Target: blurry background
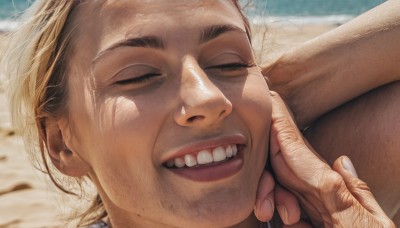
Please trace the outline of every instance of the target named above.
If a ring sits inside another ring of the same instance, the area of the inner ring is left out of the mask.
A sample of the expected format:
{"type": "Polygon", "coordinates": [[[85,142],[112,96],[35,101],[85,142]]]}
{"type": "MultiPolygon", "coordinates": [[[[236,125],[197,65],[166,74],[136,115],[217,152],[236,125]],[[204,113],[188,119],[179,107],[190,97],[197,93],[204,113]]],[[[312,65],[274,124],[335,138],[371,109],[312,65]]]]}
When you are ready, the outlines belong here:
{"type": "Polygon", "coordinates": [[[253,25],[253,34],[255,34],[256,52],[260,63],[273,61],[278,56],[289,48],[306,41],[318,35],[326,32],[344,23],[378,5],[384,2],[384,0],[290,0],[239,0],[245,7],[246,13],[253,25]]]}
{"type": "Polygon", "coordinates": [[[260,9],[262,9],[266,12],[271,16],[284,18],[287,17],[297,17],[312,16],[321,18],[317,21],[313,21],[319,23],[323,22],[326,17],[333,18],[336,16],[336,20],[340,22],[341,18],[344,16],[353,16],[358,15],[385,1],[383,0],[332,0],[328,1],[318,0],[254,0],[254,3],[258,5],[260,9]]]}
{"type": "MultiPolygon", "coordinates": [[[[328,1],[322,0],[252,0],[253,5],[257,5],[256,13],[261,13],[261,16],[268,15],[269,18],[258,18],[258,20],[270,21],[291,22],[296,21],[306,23],[343,23],[351,18],[364,12],[385,1],[383,0],[332,0],[328,1]]],[[[23,0],[0,0],[0,30],[7,30],[16,26],[15,20],[21,12],[29,6],[31,1],[23,0]]],[[[240,0],[243,4],[247,4],[248,0],[240,0]]],[[[254,17],[255,15],[250,15],[254,17]]]]}
{"type": "Polygon", "coordinates": [[[0,0],[0,31],[5,32],[5,31],[9,31],[15,28],[16,28],[17,24],[16,20],[23,10],[24,10],[31,4],[26,0],[0,0]]]}
{"type": "MultiPolygon", "coordinates": [[[[70,199],[60,197],[57,192],[51,184],[46,184],[44,176],[33,168],[28,159],[20,139],[15,134],[10,123],[5,93],[6,85],[5,78],[0,75],[0,228],[17,227],[27,228],[36,227],[58,227],[63,226],[65,217],[69,215],[69,207],[70,199]]],[[[383,2],[383,0],[253,0],[249,4],[247,0],[240,0],[246,7],[246,12],[253,26],[254,42],[258,57],[261,62],[273,61],[279,54],[318,35],[330,30],[383,2]]],[[[0,39],[0,59],[1,57],[1,50],[6,44],[3,40],[9,32],[18,27],[17,19],[21,12],[29,6],[26,0],[0,0],[0,39]]]]}

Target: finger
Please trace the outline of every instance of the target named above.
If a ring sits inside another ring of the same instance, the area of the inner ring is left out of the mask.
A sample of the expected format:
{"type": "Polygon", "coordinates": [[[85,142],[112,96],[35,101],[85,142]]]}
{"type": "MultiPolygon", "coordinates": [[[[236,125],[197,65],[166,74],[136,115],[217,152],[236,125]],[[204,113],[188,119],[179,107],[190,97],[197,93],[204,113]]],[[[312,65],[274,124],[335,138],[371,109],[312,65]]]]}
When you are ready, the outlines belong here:
{"type": "Polygon", "coordinates": [[[280,217],[285,225],[292,225],[298,223],[300,219],[300,215],[301,213],[298,201],[294,195],[285,189],[280,186],[281,185],[276,184],[274,193],[275,197],[275,201],[276,207],[280,216],[280,217]]]}
{"type": "Polygon", "coordinates": [[[274,191],[275,182],[271,174],[266,170],[264,170],[263,174],[260,180],[258,188],[256,202],[254,210],[254,212],[257,218],[261,221],[265,222],[271,220],[273,216],[274,212],[274,191]]]}
{"type": "Polygon", "coordinates": [[[322,172],[327,170],[331,171],[331,168],[314,154],[307,146],[289,113],[283,101],[276,92],[271,92],[273,109],[272,114],[272,120],[270,149],[271,163],[278,178],[286,184],[291,184],[290,187],[294,187],[298,190],[309,190],[306,185],[317,186],[321,180],[317,178],[322,172]],[[297,182],[293,181],[297,178],[297,182]]]}
{"type": "Polygon", "coordinates": [[[361,205],[371,213],[377,215],[386,215],[375,199],[369,188],[366,183],[359,179],[356,172],[354,167],[350,159],[346,156],[342,156],[334,162],[333,169],[341,175],[345,183],[347,188],[350,192],[361,205]]]}

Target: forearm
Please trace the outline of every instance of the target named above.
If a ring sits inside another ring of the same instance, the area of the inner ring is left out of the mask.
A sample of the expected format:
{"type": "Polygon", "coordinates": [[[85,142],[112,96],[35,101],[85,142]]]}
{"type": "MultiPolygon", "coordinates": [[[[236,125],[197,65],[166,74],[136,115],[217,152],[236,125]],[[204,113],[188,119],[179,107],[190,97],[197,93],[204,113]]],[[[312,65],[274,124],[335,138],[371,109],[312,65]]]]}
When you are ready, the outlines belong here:
{"type": "Polygon", "coordinates": [[[320,116],[338,106],[372,89],[399,79],[400,73],[400,0],[389,0],[376,8],[360,16],[352,21],[308,42],[301,46],[285,54],[273,64],[265,68],[263,72],[268,78],[270,89],[278,91],[284,98],[294,113],[299,126],[304,127],[320,116]]]}
{"type": "MultiPolygon", "coordinates": [[[[398,102],[400,95],[400,82],[396,82],[384,86],[360,96],[314,122],[311,128],[304,133],[306,137],[314,148],[331,166],[337,158],[343,155],[348,156],[353,162],[359,177],[368,184],[372,192],[381,206],[389,217],[393,218],[397,212],[400,217],[400,199],[399,195],[400,189],[400,141],[397,139],[400,134],[400,122],[398,116],[400,112],[400,103],[398,102]]],[[[398,226],[400,226],[400,221],[396,221],[398,226]]]]}

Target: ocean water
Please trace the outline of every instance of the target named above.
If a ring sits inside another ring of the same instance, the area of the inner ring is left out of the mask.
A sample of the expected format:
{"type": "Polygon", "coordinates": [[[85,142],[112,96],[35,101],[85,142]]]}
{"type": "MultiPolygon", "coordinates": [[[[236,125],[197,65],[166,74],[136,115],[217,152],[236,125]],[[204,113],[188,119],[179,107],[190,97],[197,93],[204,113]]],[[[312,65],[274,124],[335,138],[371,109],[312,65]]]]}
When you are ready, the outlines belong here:
{"type": "MultiPolygon", "coordinates": [[[[321,24],[343,23],[385,1],[383,0],[250,0],[251,4],[246,11],[253,22],[258,23],[272,22],[275,23],[298,23],[309,24],[316,23],[321,24]]],[[[17,26],[18,26],[18,16],[35,0],[0,0],[0,30],[11,30],[17,26]]],[[[250,1],[248,0],[239,0],[244,4],[250,1]]]]}
{"type": "Polygon", "coordinates": [[[25,9],[29,6],[31,1],[23,0],[0,0],[0,30],[6,31],[14,29],[18,24],[17,21],[18,18],[25,9]]]}
{"type": "MultiPolygon", "coordinates": [[[[367,11],[384,2],[386,0],[252,0],[247,13],[252,20],[256,23],[263,23],[267,22],[271,23],[289,23],[312,24],[341,24],[367,11]]],[[[249,2],[245,0],[240,0],[244,3],[249,2]]]]}

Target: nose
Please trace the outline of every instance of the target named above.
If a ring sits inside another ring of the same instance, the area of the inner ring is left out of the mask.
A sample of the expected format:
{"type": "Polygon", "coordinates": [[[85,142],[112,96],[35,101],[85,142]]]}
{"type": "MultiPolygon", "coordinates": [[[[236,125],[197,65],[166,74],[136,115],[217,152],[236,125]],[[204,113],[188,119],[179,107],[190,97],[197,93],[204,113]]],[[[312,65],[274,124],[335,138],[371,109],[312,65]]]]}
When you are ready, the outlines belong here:
{"type": "Polygon", "coordinates": [[[180,96],[181,102],[177,109],[174,117],[177,124],[186,127],[207,127],[212,126],[220,122],[232,112],[232,105],[231,103],[224,94],[208,77],[195,60],[188,60],[184,62],[182,69],[182,75],[180,85],[180,96]]]}

